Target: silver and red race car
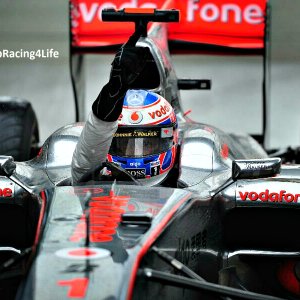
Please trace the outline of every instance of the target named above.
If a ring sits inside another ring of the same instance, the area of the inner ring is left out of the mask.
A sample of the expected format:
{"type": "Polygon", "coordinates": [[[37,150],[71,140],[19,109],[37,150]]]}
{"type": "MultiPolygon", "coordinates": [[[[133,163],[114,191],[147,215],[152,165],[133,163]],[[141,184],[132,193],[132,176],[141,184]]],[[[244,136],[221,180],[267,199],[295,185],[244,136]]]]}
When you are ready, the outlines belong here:
{"type": "MultiPolygon", "coordinates": [[[[76,123],[60,128],[48,138],[36,156],[31,160],[16,162],[8,155],[0,157],[0,299],[7,299],[225,299],[297,299],[300,295],[300,243],[297,238],[300,202],[300,169],[298,165],[281,164],[297,160],[297,152],[275,153],[281,156],[272,158],[254,138],[246,135],[228,134],[212,126],[193,122],[184,115],[181,108],[179,89],[184,88],[208,89],[210,85],[210,80],[178,80],[175,74],[168,48],[167,26],[165,22],[176,21],[179,15],[177,10],[128,10],[104,10],[102,17],[110,21],[125,21],[136,22],[136,32],[141,33],[136,47],[148,47],[152,55],[147,67],[152,79],[139,83],[139,88],[156,91],[169,100],[176,112],[179,123],[179,151],[172,186],[146,187],[124,175],[125,171],[111,163],[106,163],[112,174],[112,181],[96,181],[76,186],[71,186],[71,163],[72,155],[82,129],[83,123],[76,123]],[[150,29],[147,33],[147,22],[156,22],[150,29]]],[[[78,64],[82,54],[75,53],[78,64]]],[[[36,143],[34,138],[28,147],[36,143]]]]}

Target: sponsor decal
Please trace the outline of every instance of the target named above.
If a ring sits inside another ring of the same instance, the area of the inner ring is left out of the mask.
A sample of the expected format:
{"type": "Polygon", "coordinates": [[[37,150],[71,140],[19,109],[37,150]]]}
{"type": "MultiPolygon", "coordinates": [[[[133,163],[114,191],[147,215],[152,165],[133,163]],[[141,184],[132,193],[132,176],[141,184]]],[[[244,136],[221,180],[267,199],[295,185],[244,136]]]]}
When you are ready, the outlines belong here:
{"type": "Polygon", "coordinates": [[[112,136],[115,137],[120,138],[124,138],[133,137],[133,133],[131,132],[117,132],[112,136]]]}
{"type": "MultiPolygon", "coordinates": [[[[244,22],[252,25],[261,24],[263,21],[264,12],[258,1],[242,1],[246,3],[244,4],[236,0],[231,1],[209,0],[189,0],[183,1],[179,1],[185,4],[180,7],[184,8],[185,13],[185,21],[192,23],[198,19],[204,22],[210,23],[214,22],[231,23],[239,24],[244,22]]],[[[116,0],[101,3],[86,1],[78,1],[78,11],[84,23],[93,23],[95,20],[102,21],[101,14],[102,10],[106,8],[122,9],[127,8],[157,8],[161,6],[162,1],[149,1],[147,2],[139,0],[124,1],[116,0]]]]}
{"type": "Polygon", "coordinates": [[[144,129],[136,129],[132,131],[132,129],[128,129],[131,130],[126,132],[125,129],[122,133],[122,128],[120,128],[114,135],[114,137],[121,138],[132,138],[151,137],[160,137],[159,132],[158,130],[144,129]]]}
{"type": "Polygon", "coordinates": [[[140,162],[130,162],[130,164],[129,165],[133,167],[137,167],[142,165],[141,164],[140,162]]]}
{"type": "Polygon", "coordinates": [[[190,238],[179,238],[178,241],[178,245],[177,249],[175,253],[175,258],[177,259],[184,264],[189,264],[190,261],[194,261],[199,259],[201,249],[206,249],[207,247],[207,231],[203,230],[194,235],[190,238]]]}
{"type": "Polygon", "coordinates": [[[10,188],[0,188],[0,197],[12,197],[13,193],[12,189],[10,188]]]}
{"type": "Polygon", "coordinates": [[[57,282],[58,285],[61,286],[67,286],[69,287],[67,296],[70,298],[83,298],[85,297],[89,282],[89,279],[87,278],[72,278],[74,279],[66,280],[62,280],[57,282]]]}
{"type": "Polygon", "coordinates": [[[91,1],[80,1],[79,6],[79,12],[82,17],[83,21],[86,23],[91,23],[96,19],[98,19],[98,21],[102,21],[101,14],[102,10],[106,8],[122,9],[127,8],[157,8],[157,6],[154,2],[154,1],[147,2],[135,0],[127,1],[113,0],[115,1],[109,1],[100,3],[96,2],[93,2],[89,4],[87,3],[91,1]],[[142,5],[141,2],[145,2],[142,5]],[[139,4],[140,1],[140,6],[139,4]]]}
{"type": "Polygon", "coordinates": [[[187,9],[186,22],[193,22],[198,19],[200,21],[210,23],[219,22],[227,24],[229,23],[238,24],[245,23],[253,25],[261,24],[263,21],[264,13],[261,7],[253,1],[243,1],[248,3],[242,6],[236,1],[231,1],[226,3],[224,0],[220,1],[211,1],[188,0],[187,3],[187,9]]]}
{"type": "MultiPolygon", "coordinates": [[[[89,220],[90,224],[89,239],[92,242],[97,243],[108,242],[112,241],[121,218],[121,214],[125,212],[124,208],[127,204],[129,200],[129,196],[116,195],[111,190],[109,195],[97,196],[91,197],[91,200],[89,202],[89,213],[90,217],[89,220]]],[[[84,214],[83,214],[72,235],[70,238],[70,241],[75,242],[79,242],[86,239],[86,218],[84,214]]]]}
{"type": "Polygon", "coordinates": [[[169,138],[173,136],[173,128],[162,128],[161,131],[161,138],[169,138]]]}
{"type": "Polygon", "coordinates": [[[0,177],[0,197],[3,198],[12,198],[14,195],[14,185],[8,178],[4,177],[0,177]]]}
{"type": "Polygon", "coordinates": [[[249,200],[255,202],[253,201],[272,202],[283,202],[290,203],[292,202],[297,203],[300,196],[300,194],[296,194],[288,193],[284,190],[281,190],[279,193],[275,192],[271,192],[267,189],[264,191],[259,193],[254,191],[250,192],[243,192],[239,191],[239,195],[241,200],[244,201],[249,200]]]}
{"type": "Polygon", "coordinates": [[[145,93],[144,93],[140,91],[136,92],[137,91],[128,91],[126,95],[127,97],[127,102],[129,106],[140,106],[144,104],[144,101],[145,93]]]}
{"type": "Polygon", "coordinates": [[[143,120],[143,116],[141,112],[137,111],[136,111],[132,113],[129,118],[129,122],[133,124],[138,124],[143,120]]]}
{"type": "Polygon", "coordinates": [[[149,115],[152,119],[161,118],[161,117],[166,115],[170,110],[170,106],[166,105],[162,106],[161,104],[160,109],[154,110],[156,111],[148,112],[149,115]]]}
{"type": "MultiPolygon", "coordinates": [[[[140,106],[139,109],[136,109],[124,107],[122,113],[123,115],[121,120],[119,120],[119,125],[137,124],[144,125],[156,124],[161,123],[169,118],[172,120],[174,119],[172,108],[170,104],[166,101],[160,98],[155,102],[144,106],[140,106]],[[139,110],[143,108],[143,111],[139,110]]],[[[121,125],[116,132],[122,132],[122,127],[121,125]]]]}
{"type": "Polygon", "coordinates": [[[261,163],[246,163],[246,168],[250,170],[258,170],[267,169],[271,167],[267,164],[261,163]]]}
{"type": "Polygon", "coordinates": [[[144,168],[137,169],[139,168],[131,169],[127,168],[126,171],[128,172],[134,177],[138,179],[143,178],[145,178],[146,174],[146,169],[144,168]]]}
{"type": "Polygon", "coordinates": [[[109,257],[111,253],[110,252],[109,250],[98,248],[67,248],[63,249],[57,250],[55,254],[59,257],[69,259],[81,260],[92,259],[99,259],[109,257]]]}
{"type": "Polygon", "coordinates": [[[181,14],[180,23],[173,23],[169,24],[169,39],[200,43],[204,43],[234,47],[249,48],[263,48],[264,24],[264,20],[266,0],[175,0],[171,1],[161,0],[109,0],[105,1],[87,0],[71,0],[72,6],[71,17],[72,23],[73,45],[78,46],[97,46],[119,44],[125,42],[128,38],[128,34],[132,33],[134,25],[130,23],[121,24],[108,22],[102,22],[101,13],[103,9],[108,8],[122,9],[125,8],[147,8],[170,9],[175,8],[180,10],[181,14]]]}
{"type": "Polygon", "coordinates": [[[138,130],[134,130],[133,135],[133,137],[156,137],[158,136],[158,132],[156,131],[151,131],[153,130],[146,131],[142,130],[140,131],[138,130]]]}

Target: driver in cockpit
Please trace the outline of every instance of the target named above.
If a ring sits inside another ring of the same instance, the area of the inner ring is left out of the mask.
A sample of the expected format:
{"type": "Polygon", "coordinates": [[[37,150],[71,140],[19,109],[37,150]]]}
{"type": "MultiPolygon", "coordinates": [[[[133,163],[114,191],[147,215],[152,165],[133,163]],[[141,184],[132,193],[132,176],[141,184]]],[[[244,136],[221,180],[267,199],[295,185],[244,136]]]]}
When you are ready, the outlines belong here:
{"type": "MultiPolygon", "coordinates": [[[[146,48],[128,47],[123,46],[118,52],[113,60],[109,81],[102,89],[92,106],[92,110],[86,122],[73,155],[72,164],[72,173],[73,185],[81,182],[83,176],[106,161],[112,162],[123,168],[144,185],[155,185],[167,183],[170,176],[170,172],[175,164],[178,141],[178,135],[176,115],[170,103],[158,94],[144,90],[130,89],[143,70],[150,55],[146,48]]],[[[173,185],[174,183],[165,185],[173,185]]]]}

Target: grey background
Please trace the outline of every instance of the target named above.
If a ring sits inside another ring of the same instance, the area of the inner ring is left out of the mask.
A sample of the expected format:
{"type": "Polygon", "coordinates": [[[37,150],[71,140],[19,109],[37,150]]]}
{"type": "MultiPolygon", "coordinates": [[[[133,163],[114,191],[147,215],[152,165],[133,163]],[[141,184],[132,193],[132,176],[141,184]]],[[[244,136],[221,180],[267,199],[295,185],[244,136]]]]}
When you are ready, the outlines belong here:
{"type": "MultiPolygon", "coordinates": [[[[31,101],[38,117],[42,142],[54,131],[59,127],[73,122],[75,118],[74,113],[73,96],[70,79],[68,63],[68,2],[60,0],[0,0],[0,49],[19,50],[53,49],[59,51],[59,59],[37,59],[33,61],[26,59],[6,59],[0,58],[0,95],[8,95],[22,97],[31,101]]],[[[213,82],[213,89],[209,91],[202,91],[182,92],[184,110],[192,109],[191,118],[201,122],[212,124],[226,131],[259,133],[261,129],[260,110],[262,69],[261,58],[257,57],[207,56],[199,56],[195,55],[187,56],[180,55],[173,57],[178,77],[211,78],[213,82]]],[[[299,83],[300,73],[300,17],[299,19],[300,0],[271,0],[272,7],[271,62],[271,95],[270,108],[271,116],[269,127],[268,147],[274,147],[300,144],[300,132],[299,103],[300,87],[299,83]]],[[[90,55],[87,62],[87,111],[103,85],[106,81],[113,55],[104,55],[98,56],[90,55]]]]}

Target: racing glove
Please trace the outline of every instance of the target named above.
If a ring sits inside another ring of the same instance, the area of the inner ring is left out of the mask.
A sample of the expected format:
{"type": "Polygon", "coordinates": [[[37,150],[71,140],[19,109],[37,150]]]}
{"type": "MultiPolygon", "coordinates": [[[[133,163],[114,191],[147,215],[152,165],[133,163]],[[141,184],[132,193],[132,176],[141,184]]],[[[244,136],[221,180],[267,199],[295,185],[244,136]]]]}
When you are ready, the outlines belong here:
{"type": "Polygon", "coordinates": [[[124,97],[127,91],[132,85],[145,67],[147,61],[150,57],[150,53],[148,48],[136,47],[131,47],[125,44],[117,53],[112,63],[112,65],[109,82],[104,86],[97,98],[94,102],[92,106],[93,113],[101,120],[111,122],[116,121],[119,117],[122,110],[124,97]]]}

